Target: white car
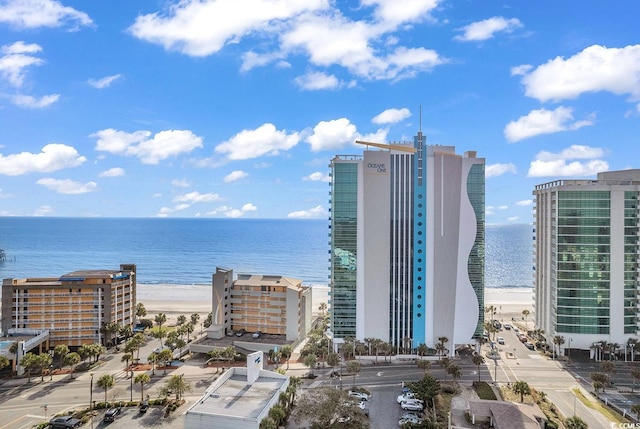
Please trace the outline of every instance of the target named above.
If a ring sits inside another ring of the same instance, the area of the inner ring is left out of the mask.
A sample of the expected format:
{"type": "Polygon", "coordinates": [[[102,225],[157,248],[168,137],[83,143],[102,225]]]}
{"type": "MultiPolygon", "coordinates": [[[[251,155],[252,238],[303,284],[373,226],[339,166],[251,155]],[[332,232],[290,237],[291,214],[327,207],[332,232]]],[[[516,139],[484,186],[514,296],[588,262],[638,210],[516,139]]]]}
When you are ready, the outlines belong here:
{"type": "Polygon", "coordinates": [[[505,345],[505,341],[503,337],[498,337],[497,340],[498,344],[503,345],[505,345]]]}
{"type": "Polygon", "coordinates": [[[403,402],[410,401],[414,401],[419,402],[424,404],[424,403],[421,399],[417,399],[415,394],[408,392],[403,395],[398,396],[398,404],[402,404],[403,402]]]}
{"type": "Polygon", "coordinates": [[[417,411],[422,411],[423,409],[423,405],[422,401],[412,400],[408,401],[404,401],[400,404],[402,409],[404,410],[417,411]]]}
{"type": "Polygon", "coordinates": [[[368,401],[369,399],[369,395],[366,394],[361,392],[355,391],[349,391],[348,394],[350,396],[361,400],[362,401],[368,401]]]}
{"type": "Polygon", "coordinates": [[[407,424],[418,424],[422,422],[423,421],[416,416],[413,417],[405,418],[404,417],[400,419],[398,423],[401,427],[407,424]]]}
{"type": "Polygon", "coordinates": [[[414,412],[406,412],[402,414],[401,419],[421,419],[420,415],[414,412]]]}

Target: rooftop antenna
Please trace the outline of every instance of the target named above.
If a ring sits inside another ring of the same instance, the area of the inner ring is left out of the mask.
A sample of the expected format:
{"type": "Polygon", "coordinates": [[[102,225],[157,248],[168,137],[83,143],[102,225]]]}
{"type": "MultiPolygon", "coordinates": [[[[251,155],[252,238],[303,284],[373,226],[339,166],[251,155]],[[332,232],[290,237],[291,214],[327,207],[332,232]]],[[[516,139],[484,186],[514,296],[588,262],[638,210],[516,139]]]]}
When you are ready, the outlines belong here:
{"type": "Polygon", "coordinates": [[[422,132],[422,105],[420,105],[419,110],[420,114],[419,123],[419,130],[421,134],[422,132]]]}

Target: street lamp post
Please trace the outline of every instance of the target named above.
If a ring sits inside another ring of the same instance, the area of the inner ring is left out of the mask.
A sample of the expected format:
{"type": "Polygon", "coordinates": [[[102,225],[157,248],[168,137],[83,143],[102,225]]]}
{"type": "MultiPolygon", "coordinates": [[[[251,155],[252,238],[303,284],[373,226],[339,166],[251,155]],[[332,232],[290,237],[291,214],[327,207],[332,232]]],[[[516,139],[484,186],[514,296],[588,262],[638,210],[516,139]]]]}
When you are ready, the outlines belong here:
{"type": "Polygon", "coordinates": [[[569,345],[567,353],[568,353],[568,356],[567,356],[569,363],[570,361],[570,354],[572,338],[568,338],[569,345]]]}
{"type": "Polygon", "coordinates": [[[90,412],[91,428],[93,429],[93,398],[92,400],[93,392],[93,380],[94,374],[92,373],[89,375],[91,376],[90,383],[90,412]]]}
{"type": "Polygon", "coordinates": [[[132,403],[133,399],[133,385],[134,373],[132,369],[130,379],[130,400],[132,403]]]}

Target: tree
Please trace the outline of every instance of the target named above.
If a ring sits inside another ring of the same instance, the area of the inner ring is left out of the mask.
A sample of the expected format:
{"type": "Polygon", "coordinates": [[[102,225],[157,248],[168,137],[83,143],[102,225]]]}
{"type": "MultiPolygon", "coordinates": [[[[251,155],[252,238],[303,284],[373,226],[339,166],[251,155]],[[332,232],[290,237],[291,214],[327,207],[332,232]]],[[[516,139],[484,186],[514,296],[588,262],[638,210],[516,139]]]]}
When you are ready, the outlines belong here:
{"type": "Polygon", "coordinates": [[[163,313],[158,313],[154,318],[155,323],[161,328],[164,323],[166,323],[167,319],[166,315],[163,313]]]}
{"type": "Polygon", "coordinates": [[[425,360],[421,359],[416,361],[418,368],[423,370],[424,374],[431,368],[431,363],[429,360],[425,360]]]}
{"type": "Polygon", "coordinates": [[[60,363],[61,367],[64,360],[64,358],[70,351],[67,345],[61,344],[62,345],[57,345],[54,349],[54,354],[58,359],[60,363]]]}
{"type": "Polygon", "coordinates": [[[211,326],[212,324],[212,312],[209,312],[203,323],[204,327],[207,328],[211,326]]]}
{"type": "Polygon", "coordinates": [[[446,347],[446,343],[449,341],[447,337],[443,336],[442,336],[438,338],[438,342],[436,346],[436,350],[438,351],[440,358],[447,351],[446,347]]]}
{"type": "Polygon", "coordinates": [[[36,355],[28,351],[21,359],[19,364],[24,368],[27,373],[28,379],[28,383],[30,383],[31,371],[38,367],[38,359],[36,355]]]}
{"type": "Polygon", "coordinates": [[[293,349],[291,345],[287,344],[283,346],[282,346],[281,350],[282,358],[286,360],[287,364],[287,371],[289,368],[289,361],[293,353],[293,349]]]}
{"type": "Polygon", "coordinates": [[[572,416],[574,417],[567,418],[564,423],[566,429],[588,429],[588,426],[586,422],[579,417],[577,416],[572,416]]]}
{"type": "Polygon", "coordinates": [[[190,316],[190,320],[193,325],[196,326],[198,323],[200,319],[200,314],[196,313],[192,313],[190,316]]]}
{"type": "Polygon", "coordinates": [[[428,348],[426,344],[425,343],[421,343],[417,346],[416,350],[418,354],[421,358],[425,356],[428,352],[428,348]]]}
{"type": "Polygon", "coordinates": [[[478,378],[478,382],[482,381],[481,380],[480,375],[481,377],[480,366],[480,365],[484,364],[485,360],[483,356],[479,354],[477,354],[472,357],[472,361],[477,367],[478,378]]]}
{"type": "Polygon", "coordinates": [[[109,322],[103,324],[100,330],[105,336],[105,344],[110,345],[115,344],[114,335],[116,333],[119,331],[120,327],[117,322],[109,322]]]}
{"type": "Polygon", "coordinates": [[[458,380],[462,375],[462,372],[461,367],[455,364],[450,364],[447,369],[447,373],[451,374],[454,380],[458,380]]]}
{"type": "Polygon", "coordinates": [[[163,374],[166,374],[167,366],[167,362],[171,361],[173,357],[173,352],[169,349],[162,349],[158,354],[158,358],[157,356],[158,361],[163,363],[163,374]]]}
{"type": "Polygon", "coordinates": [[[188,323],[184,325],[185,331],[187,335],[187,344],[190,340],[190,334],[194,332],[195,328],[195,325],[191,322],[188,323]]]}
{"type": "Polygon", "coordinates": [[[324,316],[326,312],[327,308],[327,303],[325,302],[321,302],[319,306],[319,310],[322,314],[324,316]]]}
{"type": "MultiPolygon", "coordinates": [[[[303,425],[307,427],[318,428],[349,427],[356,428],[369,427],[368,421],[364,413],[348,396],[346,391],[339,389],[324,387],[326,388],[309,389],[298,401],[292,415],[293,420],[298,423],[303,420],[309,424],[303,425]],[[349,422],[347,426],[337,422],[337,418],[349,422]]],[[[297,427],[302,427],[302,425],[294,425],[297,427]]]]}
{"type": "Polygon", "coordinates": [[[317,358],[315,354],[310,354],[304,357],[304,365],[311,369],[310,370],[311,375],[313,375],[313,370],[315,367],[317,362],[317,358]]]}
{"type": "Polygon", "coordinates": [[[226,358],[230,364],[234,359],[235,358],[236,352],[235,346],[231,345],[227,347],[222,351],[222,356],[226,358]]]}
{"type": "Polygon", "coordinates": [[[10,365],[10,363],[9,359],[2,355],[0,355],[0,370],[10,365]]]}
{"type": "Polygon", "coordinates": [[[426,373],[420,381],[407,383],[407,387],[414,393],[417,398],[423,401],[430,406],[432,406],[434,398],[438,395],[441,389],[440,383],[432,374],[426,373]]]}
{"type": "Polygon", "coordinates": [[[148,356],[147,360],[152,366],[152,375],[155,375],[156,363],[157,365],[158,359],[158,354],[157,352],[153,352],[148,356]]]}
{"type": "Polygon", "coordinates": [[[114,377],[110,374],[103,374],[97,381],[97,386],[103,389],[104,389],[105,395],[105,403],[107,403],[107,393],[110,388],[114,386],[115,382],[115,381],[114,377]]]}
{"type": "Polygon", "coordinates": [[[522,309],[522,313],[525,318],[525,329],[528,325],[528,321],[527,319],[530,312],[528,309],[524,309],[523,311],[522,309]]]}
{"type": "Polygon", "coordinates": [[[531,390],[527,382],[520,380],[519,380],[512,385],[512,389],[515,393],[520,395],[521,401],[522,403],[524,399],[524,395],[529,395],[531,394],[531,390]]]}
{"type": "Polygon", "coordinates": [[[63,360],[64,365],[69,366],[70,366],[71,369],[70,376],[73,380],[73,375],[75,368],[75,367],[79,362],[80,364],[81,359],[80,355],[76,352],[71,352],[66,355],[65,356],[63,360]]]}
{"type": "Polygon", "coordinates": [[[144,317],[148,314],[147,313],[146,309],[143,303],[137,303],[136,306],[136,315],[139,319],[144,317]]]}
{"type": "Polygon", "coordinates": [[[146,373],[140,373],[135,376],[134,380],[133,380],[135,384],[140,384],[141,390],[141,401],[145,400],[144,399],[144,385],[150,382],[151,380],[150,376],[146,373]]]}
{"type": "Polygon", "coordinates": [[[565,342],[565,341],[564,337],[560,335],[556,335],[553,339],[554,346],[554,350],[553,354],[555,358],[556,352],[556,348],[557,346],[558,354],[560,354],[560,348],[565,342]]]}
{"type": "Polygon", "coordinates": [[[600,364],[600,368],[602,372],[606,373],[609,378],[608,382],[612,377],[612,375],[616,372],[616,368],[614,363],[610,361],[605,361],[600,364]]]}
{"type": "Polygon", "coordinates": [[[133,334],[133,329],[131,325],[127,324],[120,327],[119,331],[119,335],[126,339],[131,337],[133,334]]]}
{"type": "Polygon", "coordinates": [[[51,368],[53,360],[52,356],[50,354],[46,353],[42,353],[42,354],[37,355],[37,367],[40,369],[41,373],[41,381],[45,380],[44,379],[44,369],[47,368],[51,368]]]}
{"type": "Polygon", "coordinates": [[[163,339],[167,336],[168,332],[168,330],[160,326],[157,329],[152,335],[160,341],[160,345],[162,348],[163,343],[163,339]]]}
{"type": "Polygon", "coordinates": [[[450,358],[449,357],[445,357],[441,359],[440,359],[439,363],[445,370],[445,380],[443,381],[446,381],[448,371],[447,371],[449,367],[452,363],[450,358]]]}
{"type": "Polygon", "coordinates": [[[177,318],[177,325],[180,326],[185,324],[187,320],[187,319],[185,315],[179,315],[177,318]]]}
{"type": "Polygon", "coordinates": [[[592,384],[597,395],[599,388],[600,390],[601,388],[604,393],[606,385],[609,381],[609,376],[604,373],[597,372],[589,374],[592,381],[592,384]]]}
{"type": "Polygon", "coordinates": [[[346,368],[348,372],[353,374],[353,385],[355,388],[355,379],[356,375],[360,372],[361,368],[361,364],[357,360],[353,360],[348,362],[347,361],[346,368]]]}
{"type": "Polygon", "coordinates": [[[286,413],[284,409],[279,405],[275,404],[269,411],[269,417],[271,417],[274,421],[279,426],[283,423],[286,417],[286,413]]]}
{"type": "Polygon", "coordinates": [[[165,384],[164,388],[161,389],[163,393],[167,394],[171,392],[176,394],[176,400],[178,400],[186,393],[191,392],[192,388],[190,382],[184,380],[183,375],[172,375],[168,381],[165,384]]]}
{"type": "Polygon", "coordinates": [[[278,429],[278,425],[276,423],[271,417],[267,416],[260,422],[259,429],[278,429]]]}

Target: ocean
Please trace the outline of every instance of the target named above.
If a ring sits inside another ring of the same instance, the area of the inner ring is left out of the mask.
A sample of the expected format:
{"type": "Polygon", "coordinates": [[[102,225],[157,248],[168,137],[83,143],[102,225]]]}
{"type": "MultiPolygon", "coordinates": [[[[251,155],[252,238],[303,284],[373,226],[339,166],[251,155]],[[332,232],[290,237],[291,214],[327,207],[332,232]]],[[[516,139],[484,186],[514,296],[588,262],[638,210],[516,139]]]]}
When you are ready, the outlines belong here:
{"type": "MultiPolygon", "coordinates": [[[[144,284],[206,284],[211,282],[211,276],[217,267],[230,268],[236,273],[253,273],[283,275],[300,279],[307,285],[328,285],[329,229],[327,220],[253,219],[114,218],[0,217],[0,248],[6,252],[6,260],[0,263],[0,278],[55,277],[80,269],[118,269],[121,263],[137,263],[138,282],[144,284]]],[[[529,224],[514,225],[492,225],[486,227],[485,272],[485,287],[532,287],[532,229],[529,224]]]]}

